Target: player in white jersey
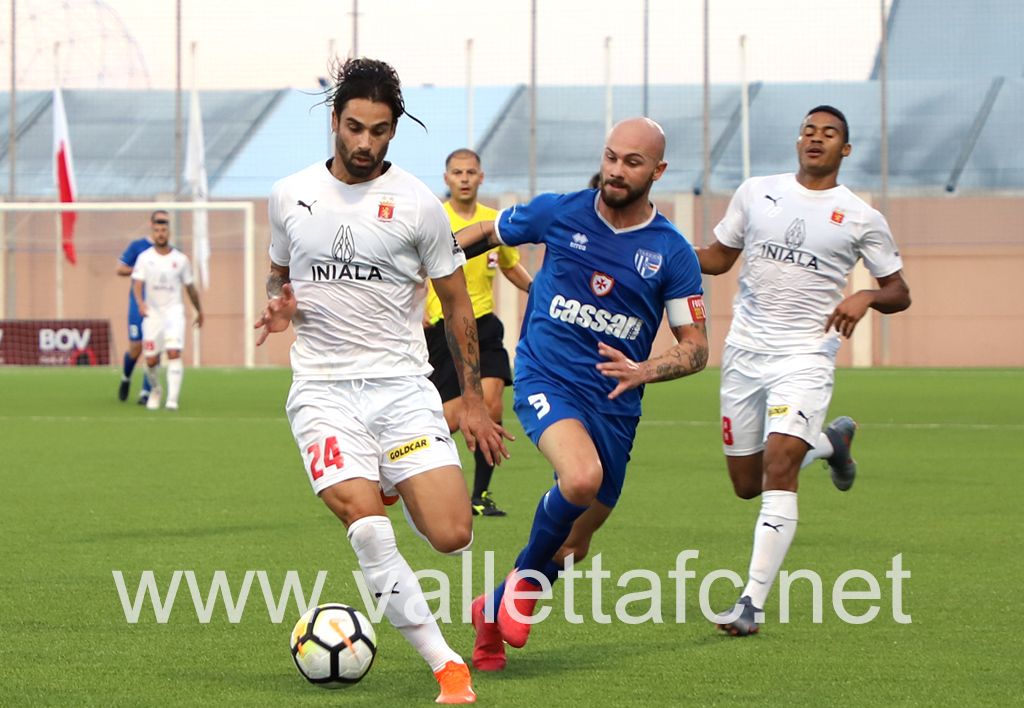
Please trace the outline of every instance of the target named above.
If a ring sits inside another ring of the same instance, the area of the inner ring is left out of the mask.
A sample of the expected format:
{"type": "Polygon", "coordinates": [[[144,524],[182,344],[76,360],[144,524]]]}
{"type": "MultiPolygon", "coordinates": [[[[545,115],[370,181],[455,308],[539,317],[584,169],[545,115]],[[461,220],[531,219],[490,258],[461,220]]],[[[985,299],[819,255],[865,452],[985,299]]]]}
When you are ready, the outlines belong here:
{"type": "Polygon", "coordinates": [[[417,579],[398,549],[382,497],[399,493],[410,525],[438,551],[455,556],[472,544],[470,500],[439,396],[427,377],[431,370],[421,321],[429,276],[442,303],[449,343],[463,387],[460,427],[471,450],[480,447],[490,463],[508,455],[501,437],[506,432],[491,420],[484,405],[475,319],[461,266],[465,261],[441,204],[420,181],[383,159],[404,108],[398,76],[387,63],[363,58],[345,61],[334,80],[332,127],[337,135],[334,157],[277,182],[270,197],[271,248],[270,301],[256,326],[265,328],[258,343],[293,324],[297,337],[290,353],[294,376],[287,404],[289,420],[313,489],[343,523],[370,591],[386,605],[384,614],[430,665],[441,687],[438,703],[474,703],[469,671],[461,657],[449,648],[427,606],[417,579]]]}
{"type": "Polygon", "coordinates": [[[870,308],[889,315],[910,307],[909,289],[902,275],[902,262],[884,217],[836,181],[842,159],[850,154],[848,123],[840,111],[830,106],[817,106],[805,116],[797,143],[798,173],[752,178],[740,185],[715,233],[717,242],[697,251],[703,273],[715,275],[729,271],[742,253],[743,259],[733,316],[722,357],[721,408],[724,450],[735,493],[745,500],[762,495],[747,583],[736,606],[718,617],[718,627],[737,637],[758,632],[766,599],[795,534],[797,523],[797,491],[799,471],[816,459],[827,459],[835,486],[844,492],[851,487],[857,470],[849,449],[857,425],[847,416],[838,418],[822,431],[833,388],[835,356],[841,335],[848,338],[870,308]],[[879,286],[842,297],[848,277],[858,259],[862,259],[879,286]]]}
{"type": "Polygon", "coordinates": [[[162,391],[159,385],[160,352],[167,352],[167,397],[165,408],[177,411],[184,369],[181,357],[185,331],[185,308],[182,295],[183,287],[195,309],[195,326],[201,327],[204,318],[189,259],[180,251],[169,245],[170,229],[153,230],[154,245],[139,255],[131,275],[134,293],[143,319],[142,326],[143,352],[146,363],[145,374],[152,388],[146,404],[148,410],[155,410],[159,408],[162,391]]]}

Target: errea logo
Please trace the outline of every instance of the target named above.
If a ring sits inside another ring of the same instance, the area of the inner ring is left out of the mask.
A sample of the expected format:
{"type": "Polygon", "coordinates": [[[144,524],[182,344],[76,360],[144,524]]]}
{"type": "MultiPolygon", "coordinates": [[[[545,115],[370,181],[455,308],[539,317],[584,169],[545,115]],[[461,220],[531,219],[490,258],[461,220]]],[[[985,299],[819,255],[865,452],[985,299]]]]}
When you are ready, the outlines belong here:
{"type": "Polygon", "coordinates": [[[586,251],[587,249],[586,245],[589,241],[588,236],[578,232],[571,237],[570,247],[582,251],[586,251]]]}

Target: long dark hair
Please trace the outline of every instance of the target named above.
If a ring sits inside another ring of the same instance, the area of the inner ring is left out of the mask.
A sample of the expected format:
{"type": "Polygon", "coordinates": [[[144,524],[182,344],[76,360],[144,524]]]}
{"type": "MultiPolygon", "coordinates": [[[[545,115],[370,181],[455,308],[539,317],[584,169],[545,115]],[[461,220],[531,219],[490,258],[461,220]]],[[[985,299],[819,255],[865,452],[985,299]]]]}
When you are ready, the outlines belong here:
{"type": "Polygon", "coordinates": [[[394,126],[402,115],[406,115],[426,129],[422,121],[407,112],[401,90],[401,82],[397,73],[393,67],[385,62],[367,58],[350,58],[331,67],[331,76],[334,86],[328,90],[324,103],[331,106],[333,111],[339,118],[347,102],[352,99],[363,99],[388,105],[392,110],[394,126]]]}

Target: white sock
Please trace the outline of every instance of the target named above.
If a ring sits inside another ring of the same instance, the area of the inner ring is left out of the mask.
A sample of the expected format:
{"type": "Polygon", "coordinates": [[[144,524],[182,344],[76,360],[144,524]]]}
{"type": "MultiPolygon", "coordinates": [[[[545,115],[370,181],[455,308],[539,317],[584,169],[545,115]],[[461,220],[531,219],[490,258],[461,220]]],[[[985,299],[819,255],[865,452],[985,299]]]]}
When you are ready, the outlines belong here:
{"type": "Polygon", "coordinates": [[[410,644],[427,662],[435,673],[451,661],[464,663],[461,657],[447,645],[435,620],[431,616],[420,585],[403,556],[399,553],[390,520],[384,516],[368,516],[357,520],[348,528],[348,538],[355,552],[369,590],[376,598],[378,593],[390,593],[384,612],[389,620],[410,644]],[[416,622],[421,617],[428,617],[424,623],[416,622]],[[415,620],[411,614],[419,615],[415,620]]]}
{"type": "Polygon", "coordinates": [[[169,360],[167,366],[167,383],[168,393],[166,401],[171,404],[177,404],[182,384],[184,368],[182,360],[179,358],[169,360]]]}
{"type": "Polygon", "coordinates": [[[748,574],[748,581],[742,595],[750,597],[754,607],[763,609],[766,600],[794,537],[797,525],[797,493],[781,490],[769,490],[762,493],[762,507],[756,523],[752,556],[748,574]]]}
{"type": "Polygon", "coordinates": [[[150,366],[147,361],[145,368],[145,375],[150,384],[151,390],[156,393],[159,389],[159,383],[160,379],[159,375],[160,369],[159,361],[155,366],[150,366]]]}
{"type": "Polygon", "coordinates": [[[832,444],[825,433],[821,431],[814,446],[806,454],[801,464],[800,470],[805,468],[816,460],[831,457],[834,453],[834,449],[832,444]]]}

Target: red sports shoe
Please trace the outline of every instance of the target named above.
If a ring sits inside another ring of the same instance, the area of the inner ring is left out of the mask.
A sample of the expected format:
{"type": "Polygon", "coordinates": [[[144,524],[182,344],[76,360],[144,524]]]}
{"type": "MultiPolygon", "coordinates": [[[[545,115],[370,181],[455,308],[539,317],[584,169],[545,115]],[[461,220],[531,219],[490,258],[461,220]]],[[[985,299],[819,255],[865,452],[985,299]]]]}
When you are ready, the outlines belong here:
{"type": "Polygon", "coordinates": [[[506,662],[504,643],[496,622],[487,622],[485,615],[485,606],[487,594],[480,596],[474,600],[471,606],[471,614],[472,622],[476,631],[476,637],[472,659],[474,668],[480,671],[498,671],[505,668],[506,662]]]}
{"type": "MultiPolygon", "coordinates": [[[[511,592],[535,592],[541,590],[538,586],[525,578],[516,576],[517,568],[506,578],[505,593],[497,614],[497,625],[502,637],[506,643],[515,648],[520,648],[524,646],[529,636],[531,625],[514,619],[507,609],[509,603],[513,602],[511,592]]],[[[528,599],[521,596],[515,599],[515,608],[522,617],[532,617],[537,601],[537,597],[528,599]]]]}
{"type": "Polygon", "coordinates": [[[467,704],[476,702],[476,695],[472,688],[469,670],[466,665],[455,661],[449,661],[443,668],[434,674],[441,688],[441,692],[435,702],[441,704],[467,704]]]}

